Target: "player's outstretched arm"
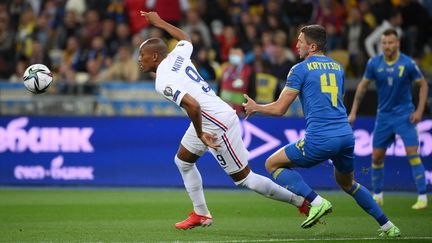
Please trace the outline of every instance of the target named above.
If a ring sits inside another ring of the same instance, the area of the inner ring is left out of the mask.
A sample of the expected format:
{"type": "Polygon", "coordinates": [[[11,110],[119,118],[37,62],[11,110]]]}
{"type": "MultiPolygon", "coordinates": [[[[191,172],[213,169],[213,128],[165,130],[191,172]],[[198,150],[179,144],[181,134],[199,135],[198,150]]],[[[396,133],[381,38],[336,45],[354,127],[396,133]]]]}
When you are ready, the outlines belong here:
{"type": "Polygon", "coordinates": [[[348,120],[351,125],[356,119],[356,115],[358,111],[359,106],[364,96],[368,86],[370,82],[369,80],[363,78],[358,85],[356,90],[354,99],[350,114],[349,113],[348,120]]]}
{"type": "Polygon", "coordinates": [[[155,12],[150,12],[140,11],[140,15],[145,17],[149,23],[168,32],[172,37],[180,41],[181,40],[191,41],[190,38],[185,32],[178,28],[172,25],[160,18],[158,14],[155,12]]]}
{"type": "Polygon", "coordinates": [[[420,122],[421,119],[423,114],[426,103],[428,92],[428,84],[426,80],[424,79],[423,79],[418,82],[416,82],[420,85],[419,92],[419,99],[416,111],[412,114],[411,115],[410,120],[412,123],[416,123],[420,122]]]}
{"type": "Polygon", "coordinates": [[[246,113],[246,119],[258,112],[269,115],[277,116],[281,116],[285,114],[293,101],[294,101],[298,94],[299,93],[290,89],[284,88],[279,97],[276,101],[268,104],[262,105],[258,104],[246,94],[243,94],[247,101],[242,104],[245,109],[246,113]]]}

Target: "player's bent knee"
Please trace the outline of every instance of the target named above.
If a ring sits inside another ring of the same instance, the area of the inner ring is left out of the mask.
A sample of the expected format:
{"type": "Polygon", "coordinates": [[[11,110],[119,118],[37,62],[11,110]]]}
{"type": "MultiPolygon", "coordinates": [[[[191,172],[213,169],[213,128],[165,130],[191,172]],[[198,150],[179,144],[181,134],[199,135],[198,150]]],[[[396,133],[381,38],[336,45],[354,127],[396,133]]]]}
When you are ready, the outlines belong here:
{"type": "Polygon", "coordinates": [[[187,171],[191,169],[195,166],[195,163],[192,163],[184,161],[178,158],[177,154],[174,158],[175,163],[177,166],[179,170],[183,171],[187,171]]]}
{"type": "Polygon", "coordinates": [[[270,158],[268,158],[265,163],[265,167],[268,173],[270,174],[277,169],[278,169],[278,167],[274,161],[270,158]]]}
{"type": "Polygon", "coordinates": [[[354,181],[350,180],[351,181],[338,180],[337,182],[341,189],[344,191],[348,193],[351,189],[354,184],[354,181]]]}
{"type": "Polygon", "coordinates": [[[258,193],[263,195],[269,198],[272,194],[271,188],[269,184],[273,183],[269,178],[256,174],[255,173],[251,171],[248,175],[247,177],[242,180],[235,182],[235,184],[239,187],[247,188],[258,193]]]}
{"type": "Polygon", "coordinates": [[[344,191],[348,193],[351,189],[355,182],[351,176],[349,175],[342,175],[340,174],[336,176],[336,181],[340,188],[344,191]]]}

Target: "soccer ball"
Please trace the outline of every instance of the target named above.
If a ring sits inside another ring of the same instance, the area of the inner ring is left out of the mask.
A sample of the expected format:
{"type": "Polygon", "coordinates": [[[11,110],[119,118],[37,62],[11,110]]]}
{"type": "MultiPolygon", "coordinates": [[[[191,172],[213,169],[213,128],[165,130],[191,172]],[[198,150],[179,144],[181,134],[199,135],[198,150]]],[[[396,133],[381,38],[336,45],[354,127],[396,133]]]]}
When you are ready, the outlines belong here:
{"type": "Polygon", "coordinates": [[[51,70],[50,72],[49,68],[42,64],[33,64],[26,69],[23,76],[24,85],[26,89],[33,93],[38,94],[44,93],[49,87],[52,83],[53,80],[51,70]]]}

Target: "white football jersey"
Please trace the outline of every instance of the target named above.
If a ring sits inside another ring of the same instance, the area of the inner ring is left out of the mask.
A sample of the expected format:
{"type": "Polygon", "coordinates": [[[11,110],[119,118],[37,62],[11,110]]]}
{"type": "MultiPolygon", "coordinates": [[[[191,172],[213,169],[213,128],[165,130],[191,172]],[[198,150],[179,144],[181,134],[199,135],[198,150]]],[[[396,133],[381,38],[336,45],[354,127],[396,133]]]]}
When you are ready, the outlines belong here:
{"type": "Polygon", "coordinates": [[[235,111],[226,103],[219,98],[203,78],[199,74],[192,62],[190,58],[192,53],[193,47],[189,41],[181,40],[176,46],[159,65],[156,72],[155,88],[157,92],[163,95],[164,97],[180,106],[181,101],[185,94],[189,94],[200,104],[203,118],[203,126],[205,127],[217,125],[220,128],[237,117],[235,111]]]}

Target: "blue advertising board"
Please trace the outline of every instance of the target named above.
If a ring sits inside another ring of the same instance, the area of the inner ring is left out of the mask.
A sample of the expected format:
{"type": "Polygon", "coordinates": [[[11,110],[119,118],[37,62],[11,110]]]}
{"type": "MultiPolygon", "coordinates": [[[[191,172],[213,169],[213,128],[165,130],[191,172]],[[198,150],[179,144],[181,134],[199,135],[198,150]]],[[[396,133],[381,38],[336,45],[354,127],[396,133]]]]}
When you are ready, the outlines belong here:
{"type": "MultiPolygon", "coordinates": [[[[173,160],[180,141],[189,124],[188,117],[0,117],[0,185],[19,185],[70,186],[74,185],[87,186],[128,186],[161,187],[182,187],[183,183],[173,160]]],[[[257,173],[268,175],[264,168],[265,159],[283,145],[296,141],[304,135],[305,120],[298,118],[280,118],[256,116],[242,121],[243,139],[250,153],[249,165],[257,173]]],[[[388,150],[385,169],[385,188],[396,190],[415,190],[409,163],[406,159],[403,144],[399,138],[388,150]]],[[[370,188],[371,134],[374,123],[374,118],[359,118],[354,127],[356,140],[355,155],[356,179],[370,188]]],[[[214,187],[234,187],[232,181],[208,152],[198,162],[205,186],[214,187]]],[[[337,187],[333,177],[333,166],[329,160],[311,169],[298,169],[311,186],[318,189],[332,189],[337,187]]],[[[426,176],[429,189],[432,182],[432,119],[426,119],[418,124],[419,137],[421,142],[420,153],[426,168],[426,176]]]]}

